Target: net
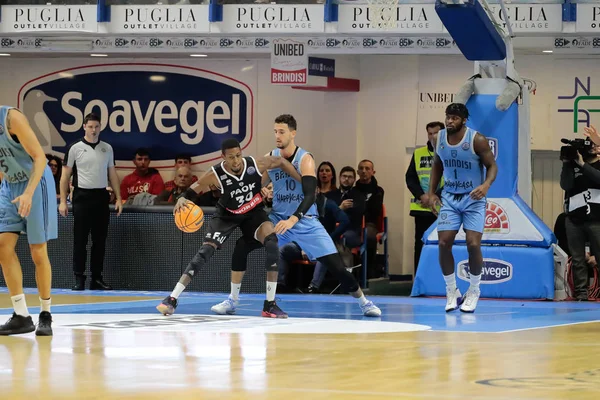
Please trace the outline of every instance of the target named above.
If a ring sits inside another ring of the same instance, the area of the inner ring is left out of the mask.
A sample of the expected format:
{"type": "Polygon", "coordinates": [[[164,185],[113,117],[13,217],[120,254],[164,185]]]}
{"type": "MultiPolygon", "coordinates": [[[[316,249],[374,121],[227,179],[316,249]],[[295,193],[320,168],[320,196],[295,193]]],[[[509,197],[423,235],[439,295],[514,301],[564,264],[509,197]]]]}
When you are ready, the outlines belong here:
{"type": "Polygon", "coordinates": [[[382,30],[390,30],[397,27],[397,12],[399,0],[368,0],[369,12],[372,25],[376,28],[382,30]]]}

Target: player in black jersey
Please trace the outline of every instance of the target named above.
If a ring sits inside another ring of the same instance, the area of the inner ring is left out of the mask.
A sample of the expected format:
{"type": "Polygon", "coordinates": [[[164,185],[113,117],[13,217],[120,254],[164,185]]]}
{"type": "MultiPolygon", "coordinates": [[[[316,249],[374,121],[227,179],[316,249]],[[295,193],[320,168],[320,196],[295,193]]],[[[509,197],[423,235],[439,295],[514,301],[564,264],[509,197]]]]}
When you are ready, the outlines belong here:
{"type": "Polygon", "coordinates": [[[200,249],[190,262],[170,296],[168,296],[156,307],[163,315],[170,315],[174,313],[178,303],[177,299],[194,276],[209,261],[216,249],[220,248],[234,230],[238,227],[242,230],[242,240],[248,243],[259,241],[265,248],[267,253],[266,262],[267,277],[266,296],[262,313],[262,317],[287,318],[287,314],[280,309],[275,300],[278,270],[279,246],[273,225],[264,209],[261,192],[262,174],[271,169],[280,168],[299,181],[302,179],[290,162],[281,157],[266,156],[255,159],[251,157],[243,157],[239,141],[232,139],[227,139],[221,144],[223,161],[214,166],[185,192],[175,205],[174,213],[179,209],[194,204],[189,201],[198,194],[210,190],[210,186],[218,187],[222,194],[217,204],[215,215],[211,219],[205,239],[200,249]]]}

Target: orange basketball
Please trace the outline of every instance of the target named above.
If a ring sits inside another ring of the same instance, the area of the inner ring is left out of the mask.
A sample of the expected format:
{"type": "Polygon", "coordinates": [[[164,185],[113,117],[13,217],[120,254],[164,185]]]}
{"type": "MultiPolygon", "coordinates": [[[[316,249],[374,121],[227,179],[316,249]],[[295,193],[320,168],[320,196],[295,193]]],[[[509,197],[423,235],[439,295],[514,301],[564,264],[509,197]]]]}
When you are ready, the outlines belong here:
{"type": "Polygon", "coordinates": [[[192,233],[198,231],[202,227],[204,220],[204,214],[202,209],[198,206],[192,203],[188,203],[185,207],[179,209],[175,214],[175,222],[178,228],[182,231],[188,233],[192,233]]]}

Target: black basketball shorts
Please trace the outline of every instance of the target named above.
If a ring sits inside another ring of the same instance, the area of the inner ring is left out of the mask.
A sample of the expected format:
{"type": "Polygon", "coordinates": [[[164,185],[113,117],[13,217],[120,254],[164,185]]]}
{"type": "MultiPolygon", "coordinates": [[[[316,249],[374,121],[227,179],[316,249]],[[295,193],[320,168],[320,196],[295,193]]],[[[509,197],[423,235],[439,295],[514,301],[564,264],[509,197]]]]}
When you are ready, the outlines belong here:
{"type": "Polygon", "coordinates": [[[256,236],[261,225],[267,222],[271,222],[267,214],[264,209],[253,210],[245,214],[236,215],[229,212],[218,206],[215,213],[210,221],[207,233],[203,242],[214,243],[219,249],[236,228],[240,228],[244,237],[247,241],[258,240],[256,236]]]}

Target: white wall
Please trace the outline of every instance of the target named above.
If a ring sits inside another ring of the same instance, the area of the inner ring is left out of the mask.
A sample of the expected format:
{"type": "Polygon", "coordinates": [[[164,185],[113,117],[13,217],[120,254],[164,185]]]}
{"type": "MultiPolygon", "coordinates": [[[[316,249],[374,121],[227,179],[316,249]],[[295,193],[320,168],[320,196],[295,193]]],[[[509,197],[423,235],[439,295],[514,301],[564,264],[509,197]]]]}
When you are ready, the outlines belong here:
{"type": "MultiPolygon", "coordinates": [[[[255,108],[256,130],[255,143],[248,149],[257,154],[264,154],[273,148],[273,120],[278,114],[291,113],[297,118],[299,125],[297,144],[312,151],[317,161],[330,160],[338,170],[345,165],[356,166],[360,159],[369,158],[375,162],[376,177],[385,191],[385,199],[390,225],[391,274],[412,274],[412,218],[408,217],[408,192],[405,185],[404,175],[414,145],[424,143],[425,135],[424,121],[431,119],[443,120],[443,104],[425,106],[419,103],[419,91],[455,91],[462,82],[473,74],[472,64],[457,56],[382,56],[336,56],[338,77],[360,78],[360,93],[334,93],[312,92],[270,85],[269,76],[270,61],[266,59],[253,60],[256,70],[255,108]]],[[[531,98],[532,150],[557,150],[561,146],[560,137],[574,137],[571,114],[557,112],[558,107],[572,107],[573,100],[557,101],[557,95],[572,95],[575,75],[586,80],[589,75],[592,81],[592,94],[600,94],[600,71],[596,66],[596,60],[578,59],[560,59],[549,55],[519,56],[516,65],[522,76],[534,79],[538,85],[537,93],[531,98]]],[[[0,103],[15,104],[16,98],[15,88],[19,87],[31,76],[38,76],[42,70],[55,71],[61,68],[90,63],[88,59],[0,59],[0,69],[4,72],[0,87],[0,103]]],[[[169,61],[169,63],[190,64],[190,59],[169,61]]],[[[600,116],[592,113],[592,121],[600,126],[600,116]]],[[[196,60],[193,65],[200,66],[213,61],[196,60]]],[[[589,101],[587,107],[600,108],[589,101]]],[[[559,192],[548,195],[563,196],[559,192]]],[[[165,171],[166,179],[172,178],[165,171]]]]}

